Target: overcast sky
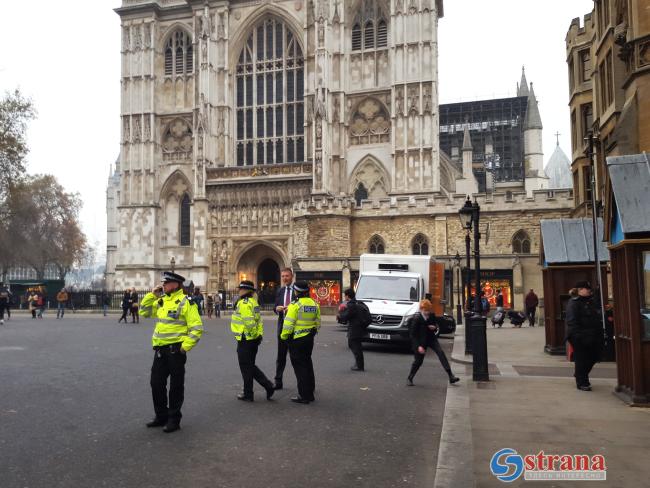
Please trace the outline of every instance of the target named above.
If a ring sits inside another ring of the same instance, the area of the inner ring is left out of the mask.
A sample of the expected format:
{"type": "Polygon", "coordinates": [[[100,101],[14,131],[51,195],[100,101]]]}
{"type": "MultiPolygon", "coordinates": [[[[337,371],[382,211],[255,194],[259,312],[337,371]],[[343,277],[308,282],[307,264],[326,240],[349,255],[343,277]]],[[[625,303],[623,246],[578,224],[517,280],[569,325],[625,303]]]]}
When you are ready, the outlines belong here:
{"type": "MultiPolygon", "coordinates": [[[[91,243],[98,241],[103,247],[106,235],[105,191],[109,168],[119,154],[119,119],[120,41],[119,18],[112,9],[120,5],[122,0],[35,0],[4,2],[0,8],[0,28],[4,41],[0,50],[0,93],[17,87],[33,99],[39,115],[29,129],[29,173],[54,173],[68,190],[80,193],[85,204],[81,213],[84,229],[91,243]]],[[[560,143],[565,152],[570,153],[570,137],[564,39],[571,20],[592,10],[592,0],[548,0],[541,2],[514,0],[445,0],[445,18],[440,21],[440,102],[444,103],[515,95],[515,88],[521,74],[521,66],[525,64],[528,81],[534,82],[544,126],[545,161],[555,148],[555,132],[561,132],[560,143]]]]}

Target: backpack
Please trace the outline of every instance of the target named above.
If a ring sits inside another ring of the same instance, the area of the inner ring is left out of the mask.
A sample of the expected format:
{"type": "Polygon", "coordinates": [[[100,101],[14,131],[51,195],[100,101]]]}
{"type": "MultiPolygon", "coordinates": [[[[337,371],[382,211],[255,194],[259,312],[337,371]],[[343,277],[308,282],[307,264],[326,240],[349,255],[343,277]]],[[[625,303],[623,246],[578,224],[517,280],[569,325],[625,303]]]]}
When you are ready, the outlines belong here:
{"type": "Polygon", "coordinates": [[[357,302],[357,308],[359,312],[360,323],[367,328],[372,322],[372,316],[367,305],[363,302],[357,302]]]}

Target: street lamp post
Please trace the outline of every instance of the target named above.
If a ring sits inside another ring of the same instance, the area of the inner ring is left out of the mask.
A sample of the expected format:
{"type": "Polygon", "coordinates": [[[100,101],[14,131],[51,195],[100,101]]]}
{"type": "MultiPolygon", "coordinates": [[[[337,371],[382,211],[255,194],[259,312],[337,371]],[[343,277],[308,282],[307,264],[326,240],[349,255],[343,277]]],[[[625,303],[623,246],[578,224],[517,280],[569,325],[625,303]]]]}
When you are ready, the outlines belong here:
{"type": "Polygon", "coordinates": [[[462,281],[461,258],[459,252],[457,251],[454,261],[456,265],[457,273],[457,303],[456,307],[457,311],[457,324],[462,324],[463,305],[464,293],[464,284],[462,281]]]}
{"type": "Polygon", "coordinates": [[[468,237],[470,232],[473,228],[474,234],[475,281],[475,297],[473,305],[474,312],[466,323],[466,329],[471,329],[471,346],[473,357],[473,381],[489,381],[486,328],[487,318],[482,316],[481,297],[482,292],[480,270],[480,207],[476,200],[473,204],[468,197],[467,201],[459,213],[461,221],[468,232],[468,237]]]}
{"type": "Polygon", "coordinates": [[[464,205],[459,212],[461,224],[466,231],[466,236],[465,240],[466,248],[466,259],[464,287],[465,323],[465,355],[472,355],[472,340],[470,322],[470,318],[472,314],[471,283],[471,263],[470,259],[471,241],[470,234],[472,226],[472,211],[471,202],[468,198],[464,205]]]}

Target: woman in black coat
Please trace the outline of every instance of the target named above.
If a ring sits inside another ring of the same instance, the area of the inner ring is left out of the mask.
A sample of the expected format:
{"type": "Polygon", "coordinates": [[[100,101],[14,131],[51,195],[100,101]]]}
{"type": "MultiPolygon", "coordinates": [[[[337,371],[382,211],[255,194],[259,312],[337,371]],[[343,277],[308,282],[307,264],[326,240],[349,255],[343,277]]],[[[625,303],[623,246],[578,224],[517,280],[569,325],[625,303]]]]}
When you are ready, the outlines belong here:
{"type": "Polygon", "coordinates": [[[129,323],[127,317],[130,311],[131,305],[131,295],[130,290],[127,289],[124,294],[121,306],[122,304],[122,315],[118,321],[119,324],[123,319],[125,323],[129,323]]]}
{"type": "Polygon", "coordinates": [[[459,379],[452,373],[450,365],[435,333],[438,327],[437,325],[432,303],[428,300],[424,300],[420,302],[420,311],[411,318],[409,322],[409,330],[412,346],[414,353],[414,360],[407,381],[407,386],[413,386],[413,379],[423,362],[426,354],[427,347],[431,348],[437,355],[443,367],[448,375],[450,384],[458,383],[459,379]]]}

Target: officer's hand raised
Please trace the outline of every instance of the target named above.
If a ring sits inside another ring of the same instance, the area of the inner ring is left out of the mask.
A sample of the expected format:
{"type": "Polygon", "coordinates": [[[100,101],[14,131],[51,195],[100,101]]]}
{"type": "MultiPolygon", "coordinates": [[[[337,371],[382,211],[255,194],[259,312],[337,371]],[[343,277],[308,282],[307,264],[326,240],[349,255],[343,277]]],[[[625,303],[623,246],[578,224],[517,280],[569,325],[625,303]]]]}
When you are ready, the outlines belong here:
{"type": "Polygon", "coordinates": [[[159,295],[163,292],[163,286],[161,285],[157,285],[159,286],[154,287],[152,291],[154,294],[159,295]]]}

